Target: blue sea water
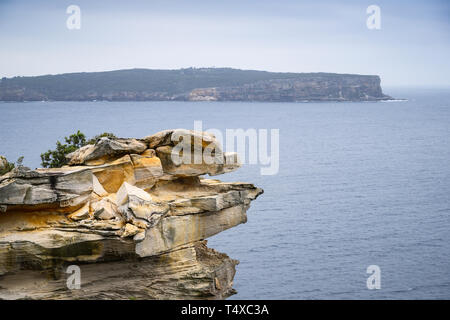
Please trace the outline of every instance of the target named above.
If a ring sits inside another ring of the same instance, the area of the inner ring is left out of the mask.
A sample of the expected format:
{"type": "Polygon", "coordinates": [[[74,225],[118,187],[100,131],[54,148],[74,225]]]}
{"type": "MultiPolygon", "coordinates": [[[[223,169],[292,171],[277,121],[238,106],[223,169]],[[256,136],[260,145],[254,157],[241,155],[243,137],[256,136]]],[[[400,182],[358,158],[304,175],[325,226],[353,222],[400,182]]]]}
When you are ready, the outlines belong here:
{"type": "Polygon", "coordinates": [[[217,177],[227,181],[237,180],[251,182],[264,189],[265,193],[253,202],[248,214],[248,222],[210,238],[208,245],[240,261],[234,283],[238,293],[232,299],[450,299],[450,90],[392,89],[386,93],[409,101],[366,103],[251,103],[159,102],[56,102],[0,103],[0,153],[12,160],[25,155],[24,164],[31,167],[40,166],[39,154],[54,146],[55,141],[78,130],[89,136],[106,131],[125,137],[142,137],[167,128],[193,128],[194,120],[203,120],[203,128],[280,129],[280,169],[278,175],[262,176],[258,165],[246,165],[236,172],[217,177]],[[377,264],[381,270],[381,290],[368,290],[366,267],[377,264]]]}

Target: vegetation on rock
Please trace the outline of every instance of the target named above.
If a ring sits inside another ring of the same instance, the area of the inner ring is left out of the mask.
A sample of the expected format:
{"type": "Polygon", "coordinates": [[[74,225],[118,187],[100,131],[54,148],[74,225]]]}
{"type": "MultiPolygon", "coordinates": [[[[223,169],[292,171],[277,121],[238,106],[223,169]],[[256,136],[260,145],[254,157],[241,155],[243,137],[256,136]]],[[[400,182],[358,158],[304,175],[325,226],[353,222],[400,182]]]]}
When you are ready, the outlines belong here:
{"type": "Polygon", "coordinates": [[[84,146],[90,144],[95,144],[97,140],[103,137],[116,138],[115,134],[106,132],[95,136],[88,141],[84,133],[79,130],[77,132],[69,136],[64,138],[65,143],[58,141],[56,143],[56,149],[45,152],[40,155],[42,161],[41,164],[44,168],[58,168],[63,166],[67,164],[68,160],[66,157],[69,153],[71,153],[84,146]]]}
{"type": "Polygon", "coordinates": [[[0,156],[0,176],[1,176],[11,171],[16,167],[21,167],[23,162],[23,156],[19,157],[16,163],[10,162],[4,157],[2,156],[0,156]]]}

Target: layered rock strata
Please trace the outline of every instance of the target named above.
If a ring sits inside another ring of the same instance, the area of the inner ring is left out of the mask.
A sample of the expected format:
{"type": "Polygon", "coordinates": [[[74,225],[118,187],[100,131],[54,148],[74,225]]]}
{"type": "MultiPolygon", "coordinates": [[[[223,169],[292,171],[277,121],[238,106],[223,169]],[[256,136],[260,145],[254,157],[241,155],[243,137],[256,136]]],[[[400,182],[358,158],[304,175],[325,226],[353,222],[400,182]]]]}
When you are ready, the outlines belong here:
{"type": "Polygon", "coordinates": [[[249,101],[272,102],[333,101],[370,101],[389,100],[393,98],[383,94],[380,83],[381,79],[377,76],[361,75],[345,75],[319,74],[306,74],[299,78],[287,79],[274,79],[257,81],[239,86],[200,88],[192,90],[189,94],[188,100],[195,101],[249,101]]]}
{"type": "Polygon", "coordinates": [[[213,136],[207,133],[178,129],[165,131],[140,139],[117,139],[103,138],[68,155],[68,165],[61,168],[31,170],[21,166],[0,177],[0,298],[8,299],[219,299],[227,297],[235,292],[232,287],[237,261],[206,246],[206,238],[245,222],[250,203],[264,191],[248,183],[230,183],[201,177],[206,174],[215,175],[235,170],[240,166],[236,155],[223,153],[213,136]],[[172,156],[180,140],[189,146],[182,153],[208,152],[215,161],[207,161],[203,158],[195,163],[177,163],[172,156]],[[79,289],[69,286],[68,266],[79,266],[81,283],[79,289]]]}

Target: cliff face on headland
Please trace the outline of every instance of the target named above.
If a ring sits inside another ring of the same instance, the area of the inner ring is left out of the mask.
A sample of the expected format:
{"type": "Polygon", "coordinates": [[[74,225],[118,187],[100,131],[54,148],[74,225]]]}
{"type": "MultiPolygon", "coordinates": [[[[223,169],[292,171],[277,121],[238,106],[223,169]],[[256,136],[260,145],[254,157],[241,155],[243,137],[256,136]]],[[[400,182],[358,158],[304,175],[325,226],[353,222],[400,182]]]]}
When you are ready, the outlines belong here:
{"type": "Polygon", "coordinates": [[[383,93],[380,84],[380,77],[373,75],[363,75],[320,73],[282,73],[224,68],[204,68],[196,69],[190,68],[177,70],[155,70],[139,69],[85,73],[77,73],[31,77],[24,77],[4,78],[0,80],[0,101],[90,101],[94,100],[117,101],[253,101],[284,102],[307,101],[368,101],[387,100],[392,98],[383,93]]]}
{"type": "Polygon", "coordinates": [[[190,92],[189,100],[196,101],[239,101],[282,102],[311,101],[368,101],[387,100],[391,98],[382,93],[379,76],[343,75],[326,75],[316,74],[290,79],[282,79],[264,80],[240,86],[195,89],[190,92]]]}
{"type": "Polygon", "coordinates": [[[69,165],[61,168],[31,170],[24,167],[19,167],[0,177],[0,299],[221,299],[233,294],[233,279],[238,261],[207,247],[205,239],[227,229],[247,221],[246,212],[252,201],[264,191],[248,183],[225,183],[218,180],[200,178],[205,174],[216,175],[235,170],[240,166],[235,153],[222,153],[214,137],[207,133],[178,129],[165,131],[140,139],[118,139],[102,138],[93,145],[84,146],[68,156],[69,165]],[[217,163],[174,163],[170,155],[176,145],[172,137],[179,134],[191,141],[193,151],[199,146],[193,141],[200,141],[200,150],[204,151],[212,145],[217,163]],[[81,289],[69,289],[67,267],[77,265],[81,271],[81,289]]]}

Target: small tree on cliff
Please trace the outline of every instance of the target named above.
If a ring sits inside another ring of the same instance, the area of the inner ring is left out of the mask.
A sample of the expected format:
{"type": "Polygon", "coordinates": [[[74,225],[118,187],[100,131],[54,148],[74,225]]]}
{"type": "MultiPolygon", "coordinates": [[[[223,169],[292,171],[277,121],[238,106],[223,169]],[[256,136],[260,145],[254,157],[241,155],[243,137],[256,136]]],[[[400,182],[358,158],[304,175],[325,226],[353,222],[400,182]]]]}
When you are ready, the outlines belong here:
{"type": "Polygon", "coordinates": [[[10,162],[4,157],[2,156],[0,156],[0,176],[1,176],[11,171],[15,168],[18,167],[22,167],[23,161],[24,156],[19,157],[16,163],[10,162]]]}
{"type": "Polygon", "coordinates": [[[114,134],[105,132],[94,137],[88,140],[84,134],[78,130],[76,133],[64,138],[65,143],[58,141],[56,143],[56,150],[50,150],[40,155],[41,159],[41,165],[46,168],[57,168],[67,164],[66,156],[70,153],[86,145],[91,144],[95,144],[97,140],[103,137],[108,137],[113,138],[117,137],[114,134]]]}

